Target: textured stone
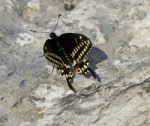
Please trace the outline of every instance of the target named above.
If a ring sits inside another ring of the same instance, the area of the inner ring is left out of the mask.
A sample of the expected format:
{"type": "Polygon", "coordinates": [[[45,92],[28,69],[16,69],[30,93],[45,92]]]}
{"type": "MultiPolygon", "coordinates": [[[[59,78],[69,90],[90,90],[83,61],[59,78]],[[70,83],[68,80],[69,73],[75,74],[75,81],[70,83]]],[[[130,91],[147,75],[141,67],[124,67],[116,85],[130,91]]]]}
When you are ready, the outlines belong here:
{"type": "Polygon", "coordinates": [[[0,3],[0,85],[0,126],[150,126],[150,41],[150,0],[111,0],[56,0],[43,0],[1,0],[0,3]],[[88,56],[90,63],[90,67],[101,77],[102,83],[98,82],[91,77],[87,78],[81,75],[75,76],[73,86],[79,91],[76,95],[70,90],[64,77],[60,76],[56,69],[53,70],[53,66],[43,57],[43,48],[44,42],[49,38],[49,32],[53,32],[59,12],[62,14],[57,27],[55,31],[58,35],[69,32],[74,32],[84,34],[92,41],[93,47],[88,56]],[[33,33],[29,30],[36,30],[40,33],[33,33]]]}

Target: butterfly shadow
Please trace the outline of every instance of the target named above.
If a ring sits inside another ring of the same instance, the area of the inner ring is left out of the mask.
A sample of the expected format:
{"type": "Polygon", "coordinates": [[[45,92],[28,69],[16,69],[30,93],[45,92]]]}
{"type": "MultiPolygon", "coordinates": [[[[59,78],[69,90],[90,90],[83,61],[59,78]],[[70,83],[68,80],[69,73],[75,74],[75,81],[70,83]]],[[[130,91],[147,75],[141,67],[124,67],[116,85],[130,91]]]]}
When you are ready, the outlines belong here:
{"type": "MultiPolygon", "coordinates": [[[[96,64],[97,66],[97,64],[102,62],[107,59],[108,59],[108,57],[106,53],[100,49],[95,47],[93,47],[90,51],[89,56],[88,54],[88,58],[90,63],[90,67],[94,72],[97,68],[96,64]]],[[[90,75],[88,73],[87,78],[88,78],[92,75],[90,75]]]]}

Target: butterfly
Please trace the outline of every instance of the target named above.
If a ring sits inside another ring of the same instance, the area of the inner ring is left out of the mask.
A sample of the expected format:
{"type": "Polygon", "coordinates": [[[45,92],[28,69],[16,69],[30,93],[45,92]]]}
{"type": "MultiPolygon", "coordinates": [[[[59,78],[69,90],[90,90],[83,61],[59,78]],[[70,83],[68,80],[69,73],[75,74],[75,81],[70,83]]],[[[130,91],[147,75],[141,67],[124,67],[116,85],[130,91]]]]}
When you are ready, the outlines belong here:
{"type": "Polygon", "coordinates": [[[72,85],[73,81],[74,76],[75,78],[76,73],[80,73],[86,76],[87,72],[91,72],[91,73],[96,80],[96,75],[94,71],[88,66],[89,62],[87,56],[87,55],[90,50],[92,46],[92,43],[89,38],[88,38],[84,35],[76,33],[65,33],[58,36],[55,34],[57,33],[51,32],[49,36],[50,36],[50,39],[47,39],[43,47],[44,54],[45,58],[56,66],[56,67],[60,72],[62,76],[65,76],[69,87],[72,91],[76,92],[76,91],[72,85]]]}

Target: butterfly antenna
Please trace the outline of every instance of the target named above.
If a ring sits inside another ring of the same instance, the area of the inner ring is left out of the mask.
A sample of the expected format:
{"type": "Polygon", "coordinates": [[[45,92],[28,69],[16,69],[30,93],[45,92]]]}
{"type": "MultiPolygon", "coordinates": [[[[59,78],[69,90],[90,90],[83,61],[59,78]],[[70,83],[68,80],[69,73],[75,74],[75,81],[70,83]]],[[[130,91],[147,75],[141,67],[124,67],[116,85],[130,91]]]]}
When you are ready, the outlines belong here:
{"type": "Polygon", "coordinates": [[[58,22],[61,16],[61,14],[58,14],[58,16],[56,24],[53,30],[53,33],[56,29],[58,24],[58,22]]]}

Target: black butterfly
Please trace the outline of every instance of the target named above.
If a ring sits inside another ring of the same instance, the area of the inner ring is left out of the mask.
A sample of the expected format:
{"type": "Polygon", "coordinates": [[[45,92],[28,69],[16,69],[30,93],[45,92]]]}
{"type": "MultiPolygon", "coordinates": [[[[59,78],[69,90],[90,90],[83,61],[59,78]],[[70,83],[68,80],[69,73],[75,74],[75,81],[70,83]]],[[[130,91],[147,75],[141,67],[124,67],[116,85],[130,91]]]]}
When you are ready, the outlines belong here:
{"type": "Polygon", "coordinates": [[[58,36],[53,32],[51,33],[50,34],[50,39],[46,40],[46,41],[43,48],[44,52],[44,56],[51,62],[57,66],[57,68],[61,73],[61,75],[64,75],[71,90],[72,90],[75,92],[77,91],[72,87],[73,79],[76,73],[81,73],[84,75],[86,75],[87,71],[90,71],[94,78],[96,78],[96,75],[94,71],[88,66],[88,62],[87,55],[92,45],[91,41],[85,36],[81,34],[73,33],[66,33],[59,36],[58,36]]]}

